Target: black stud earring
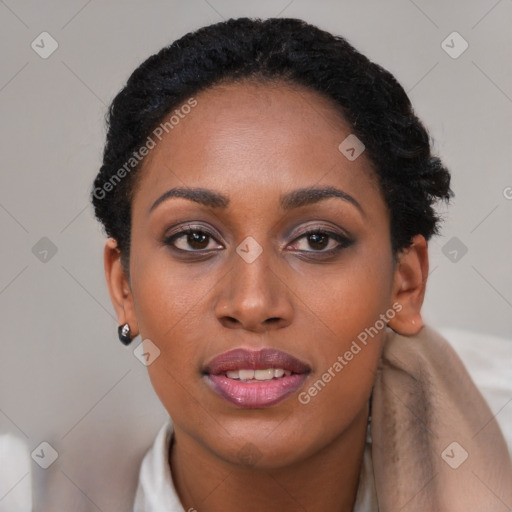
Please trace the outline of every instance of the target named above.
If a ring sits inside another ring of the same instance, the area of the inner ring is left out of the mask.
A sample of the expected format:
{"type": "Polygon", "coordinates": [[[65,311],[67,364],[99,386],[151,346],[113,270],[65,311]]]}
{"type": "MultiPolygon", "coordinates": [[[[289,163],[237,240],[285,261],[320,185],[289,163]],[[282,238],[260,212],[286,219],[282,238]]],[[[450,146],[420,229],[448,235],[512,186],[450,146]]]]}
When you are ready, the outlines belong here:
{"type": "Polygon", "coordinates": [[[120,340],[124,345],[128,345],[131,343],[132,339],[130,335],[130,328],[128,323],[123,324],[125,325],[120,325],[118,328],[118,335],[120,340]]]}

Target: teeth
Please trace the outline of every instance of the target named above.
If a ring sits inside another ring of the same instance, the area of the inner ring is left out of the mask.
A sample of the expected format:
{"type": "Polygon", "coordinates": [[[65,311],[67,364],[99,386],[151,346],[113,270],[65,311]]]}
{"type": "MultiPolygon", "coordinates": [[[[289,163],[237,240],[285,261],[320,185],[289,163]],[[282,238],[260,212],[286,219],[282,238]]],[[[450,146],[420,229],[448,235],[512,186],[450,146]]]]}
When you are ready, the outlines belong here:
{"type": "Polygon", "coordinates": [[[256,371],[252,370],[248,369],[249,370],[239,370],[239,378],[242,380],[249,380],[254,378],[255,372],[256,371]]]}
{"type": "Polygon", "coordinates": [[[269,380],[273,378],[274,376],[274,370],[272,369],[258,369],[260,370],[255,370],[254,374],[254,378],[257,380],[269,380]]]}
{"type": "Polygon", "coordinates": [[[289,370],[279,369],[268,368],[270,369],[261,369],[255,370],[249,369],[245,369],[230,371],[226,371],[226,376],[231,379],[242,380],[242,381],[253,380],[262,381],[267,380],[271,380],[274,378],[280,378],[284,376],[289,376],[293,373],[289,370]]]}

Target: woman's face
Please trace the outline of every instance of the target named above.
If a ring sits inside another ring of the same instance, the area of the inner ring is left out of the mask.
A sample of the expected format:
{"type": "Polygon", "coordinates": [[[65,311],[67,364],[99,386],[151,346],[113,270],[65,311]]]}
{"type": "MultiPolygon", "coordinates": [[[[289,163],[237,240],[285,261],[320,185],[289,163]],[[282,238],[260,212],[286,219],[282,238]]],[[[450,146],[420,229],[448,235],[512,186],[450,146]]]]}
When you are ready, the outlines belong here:
{"type": "Polygon", "coordinates": [[[339,145],[352,133],[328,100],[308,89],[246,83],[212,88],[195,96],[197,105],[168,131],[146,158],[133,201],[130,274],[135,316],[130,325],[159,349],[161,354],[148,366],[150,379],[158,396],[172,418],[176,429],[224,460],[243,463],[255,445],[261,466],[276,467],[313,455],[343,434],[366,409],[374,380],[383,335],[382,320],[393,311],[392,295],[394,270],[390,241],[389,213],[365,152],[353,160],[351,151],[340,152],[339,145]],[[173,188],[183,191],[159,200],[173,188]],[[196,201],[182,197],[195,192],[196,201]],[[188,227],[192,233],[178,234],[188,227]]]}

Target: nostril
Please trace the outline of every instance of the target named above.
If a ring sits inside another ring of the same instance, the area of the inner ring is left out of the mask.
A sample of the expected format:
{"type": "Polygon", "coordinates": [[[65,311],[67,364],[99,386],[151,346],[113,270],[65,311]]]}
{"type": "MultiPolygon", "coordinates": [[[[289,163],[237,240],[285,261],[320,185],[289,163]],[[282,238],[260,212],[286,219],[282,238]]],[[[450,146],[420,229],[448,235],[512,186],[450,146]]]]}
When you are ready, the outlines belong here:
{"type": "MultiPolygon", "coordinates": [[[[226,316],[222,317],[221,322],[225,327],[236,327],[243,326],[249,330],[249,324],[241,321],[236,318],[232,317],[226,315],[226,316]]],[[[279,317],[272,317],[265,319],[262,325],[278,325],[283,319],[279,317]]]]}

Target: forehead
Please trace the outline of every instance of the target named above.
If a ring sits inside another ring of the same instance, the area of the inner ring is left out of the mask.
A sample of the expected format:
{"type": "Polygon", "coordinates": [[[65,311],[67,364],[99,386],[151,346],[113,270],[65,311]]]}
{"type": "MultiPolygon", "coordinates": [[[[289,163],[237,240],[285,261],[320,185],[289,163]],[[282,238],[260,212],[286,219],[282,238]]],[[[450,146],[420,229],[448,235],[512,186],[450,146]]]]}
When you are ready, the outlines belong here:
{"type": "Polygon", "coordinates": [[[246,81],[241,83],[215,86],[194,96],[195,106],[190,109],[175,108],[174,124],[163,132],[144,162],[134,201],[140,206],[150,208],[150,202],[167,189],[176,186],[204,187],[223,191],[227,195],[247,200],[278,195],[284,190],[317,185],[332,185],[351,190],[352,194],[363,196],[369,194],[379,200],[380,193],[372,163],[364,153],[351,162],[339,149],[339,145],[351,134],[350,127],[334,103],[319,93],[303,87],[282,83],[262,83],[246,81]]]}

